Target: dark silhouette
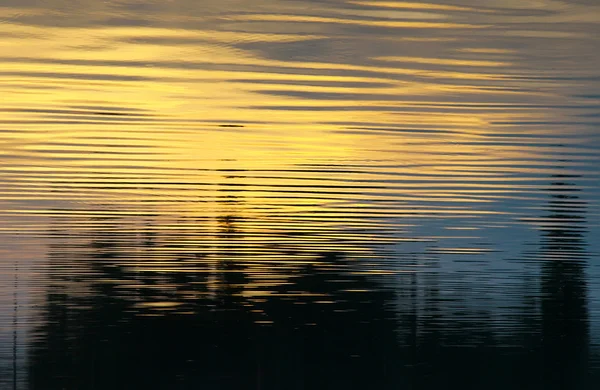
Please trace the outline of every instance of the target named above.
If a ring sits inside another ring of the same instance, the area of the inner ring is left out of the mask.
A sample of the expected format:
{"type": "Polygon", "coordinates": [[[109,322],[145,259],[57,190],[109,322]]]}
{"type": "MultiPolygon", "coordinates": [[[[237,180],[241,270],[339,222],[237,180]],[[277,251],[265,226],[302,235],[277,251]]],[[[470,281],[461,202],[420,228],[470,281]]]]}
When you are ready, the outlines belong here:
{"type": "MultiPolygon", "coordinates": [[[[243,199],[224,190],[218,200],[221,213],[217,217],[171,218],[163,229],[159,217],[149,214],[139,218],[95,218],[85,222],[97,228],[74,232],[60,229],[62,222],[57,220],[49,260],[51,264],[42,324],[31,338],[36,340],[30,350],[29,384],[32,390],[109,389],[329,389],[540,389],[585,389],[591,382],[587,376],[589,338],[585,272],[584,217],[585,203],[576,196],[577,187],[558,175],[549,189],[548,213],[540,221],[541,245],[534,258],[541,266],[541,280],[530,274],[523,275],[523,302],[510,312],[523,320],[513,334],[500,336],[492,311],[481,298],[478,305],[469,305],[471,285],[458,285],[451,297],[440,292],[449,277],[436,270],[440,254],[411,253],[399,259],[409,270],[425,269],[424,273],[408,272],[387,279],[367,272],[372,264],[383,264],[390,259],[373,257],[368,264],[354,259],[344,251],[328,250],[321,244],[317,253],[293,240],[320,233],[295,229],[273,233],[280,241],[244,228],[256,223],[243,214],[243,199]]],[[[331,237],[344,237],[342,232],[332,232],[331,237]]]]}
{"type": "MultiPolygon", "coordinates": [[[[238,251],[236,245],[205,247],[171,242],[170,237],[189,237],[189,230],[171,231],[166,238],[157,233],[150,220],[127,233],[115,235],[112,226],[128,225],[126,220],[96,219],[101,229],[74,236],[55,230],[56,241],[51,252],[51,272],[46,301],[44,325],[39,328],[37,341],[31,351],[29,382],[32,389],[200,389],[263,389],[300,388],[323,389],[342,388],[359,389],[374,383],[385,387],[401,378],[393,357],[396,346],[395,320],[388,308],[394,294],[361,275],[355,275],[341,253],[330,252],[314,256],[312,260],[287,270],[289,282],[271,288],[269,296],[245,295],[252,287],[251,271],[243,260],[249,255],[238,251]],[[157,259],[161,265],[150,266],[157,259]]],[[[243,231],[237,228],[242,218],[228,214],[218,219],[220,243],[229,244],[242,237],[243,231]]]]}
{"type": "Polygon", "coordinates": [[[587,370],[589,335],[585,266],[586,258],[583,234],[585,232],[584,215],[586,203],[577,196],[578,189],[575,184],[569,183],[568,179],[575,179],[580,176],[554,175],[549,191],[551,196],[548,206],[548,212],[541,227],[543,233],[541,251],[543,264],[542,269],[541,295],[542,301],[542,337],[544,369],[544,389],[583,389],[587,380],[587,370]]]}

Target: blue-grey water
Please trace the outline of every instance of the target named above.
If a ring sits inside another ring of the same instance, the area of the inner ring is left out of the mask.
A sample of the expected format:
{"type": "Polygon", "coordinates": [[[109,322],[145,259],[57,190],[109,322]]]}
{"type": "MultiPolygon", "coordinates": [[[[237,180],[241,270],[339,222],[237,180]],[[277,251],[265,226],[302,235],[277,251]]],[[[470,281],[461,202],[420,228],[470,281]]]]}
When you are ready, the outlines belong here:
{"type": "Polygon", "coordinates": [[[0,389],[25,390],[181,389],[326,390],[374,389],[599,389],[600,379],[600,2],[596,0],[433,0],[412,2],[359,0],[45,0],[0,0],[0,389]]]}

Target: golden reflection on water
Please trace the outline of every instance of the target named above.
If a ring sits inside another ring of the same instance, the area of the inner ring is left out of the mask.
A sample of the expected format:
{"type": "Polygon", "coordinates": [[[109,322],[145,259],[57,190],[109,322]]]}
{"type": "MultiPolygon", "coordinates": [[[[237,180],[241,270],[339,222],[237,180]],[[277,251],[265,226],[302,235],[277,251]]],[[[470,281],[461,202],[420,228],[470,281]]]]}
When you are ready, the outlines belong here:
{"type": "MultiPolygon", "coordinates": [[[[501,313],[506,302],[493,301],[500,295],[516,303],[519,292],[505,292],[519,272],[552,255],[526,252],[545,225],[541,211],[578,193],[591,221],[598,216],[598,119],[598,5],[551,1],[417,2],[351,1],[332,4],[317,2],[177,2],[81,2],[74,6],[51,1],[41,8],[9,3],[0,8],[0,139],[2,155],[0,162],[0,253],[7,278],[19,276],[32,314],[48,289],[68,288],[75,296],[94,297],[99,287],[129,302],[132,311],[144,316],[160,313],[196,313],[190,304],[199,299],[219,300],[224,295],[241,298],[262,325],[276,324],[258,307],[275,295],[303,306],[302,296],[317,305],[334,305],[336,293],[367,293],[374,288],[351,287],[327,294],[294,289],[305,267],[318,267],[350,278],[371,277],[402,292],[409,283],[425,290],[429,279],[440,277],[440,289],[465,295],[449,306],[476,310],[479,291],[490,295],[489,310],[501,313]],[[460,287],[472,282],[472,293],[460,287]]],[[[1,303],[8,305],[11,298],[3,292],[1,303]]],[[[560,214],[565,223],[580,220],[560,214]]]]}
{"type": "MultiPolygon", "coordinates": [[[[291,216],[277,223],[288,228],[314,214],[337,218],[335,224],[354,223],[374,214],[403,215],[410,209],[417,215],[471,216],[504,213],[491,206],[473,208],[474,203],[492,204],[512,193],[528,194],[539,188],[529,174],[551,174],[555,170],[535,161],[551,153],[576,153],[587,138],[565,139],[546,124],[568,117],[568,105],[549,111],[543,108],[563,100],[547,69],[532,68],[525,55],[513,47],[474,47],[493,40],[464,35],[463,28],[477,29],[485,26],[473,18],[466,24],[461,12],[503,13],[501,7],[487,9],[440,4],[396,2],[350,2],[352,9],[391,8],[435,11],[449,22],[414,21],[418,13],[397,20],[347,19],[330,9],[327,16],[309,15],[292,8],[280,13],[245,12],[205,16],[196,28],[179,27],[176,14],[170,14],[165,26],[92,25],[79,14],[77,27],[18,22],[19,12],[6,7],[3,12],[9,23],[0,24],[3,92],[4,151],[10,158],[4,164],[3,202],[32,201],[27,206],[5,207],[4,212],[52,215],[57,204],[75,214],[138,213],[136,207],[150,201],[154,212],[175,212],[190,216],[216,217],[213,206],[223,196],[241,196],[236,212],[250,213],[257,221],[275,214],[291,216]],[[361,53],[371,39],[339,29],[342,24],[420,31],[431,35],[430,48],[401,50],[404,35],[361,53]],[[332,40],[333,55],[341,44],[339,58],[326,53],[295,59],[269,55],[269,45],[309,45],[339,36],[339,42],[332,40]],[[539,139],[535,124],[513,136],[512,124],[542,123],[546,139],[539,139]],[[289,33],[272,21],[310,27],[311,33],[289,33]],[[527,170],[521,167],[512,175],[510,165],[527,165],[527,170]],[[38,204],[35,200],[51,202],[51,209],[38,204]],[[427,208],[409,203],[416,200],[427,203],[427,208]],[[236,25],[232,22],[251,22],[253,27],[236,25]],[[352,47],[342,42],[350,37],[355,39],[352,47]],[[93,211],[111,204],[109,211],[93,211]]],[[[23,14],[36,20],[44,16],[43,10],[28,9],[23,14]]],[[[251,237],[267,227],[261,223],[247,231],[251,237]]],[[[319,220],[306,230],[315,229],[325,223],[319,220]]]]}

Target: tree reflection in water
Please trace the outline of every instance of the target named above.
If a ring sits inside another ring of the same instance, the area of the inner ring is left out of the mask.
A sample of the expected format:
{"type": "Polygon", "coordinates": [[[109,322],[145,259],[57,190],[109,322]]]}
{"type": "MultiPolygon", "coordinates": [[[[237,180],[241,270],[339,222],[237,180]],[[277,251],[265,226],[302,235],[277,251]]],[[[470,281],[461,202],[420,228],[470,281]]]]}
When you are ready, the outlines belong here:
{"type": "Polygon", "coordinates": [[[107,388],[210,389],[254,388],[261,389],[328,388],[364,386],[390,381],[397,369],[389,359],[396,343],[395,320],[387,308],[394,294],[369,280],[367,276],[354,274],[341,253],[327,252],[294,267],[287,283],[272,287],[269,296],[247,294],[246,290],[253,282],[245,259],[250,255],[238,252],[235,245],[227,245],[242,234],[235,226],[242,217],[227,214],[218,219],[218,241],[225,245],[185,251],[176,258],[160,259],[170,263],[162,269],[144,268],[142,272],[128,264],[132,248],[144,253],[137,258],[151,257],[173,245],[162,242],[150,224],[140,231],[118,235],[110,226],[119,226],[122,221],[98,219],[94,223],[104,227],[82,237],[55,231],[56,244],[52,251],[51,284],[48,289],[43,325],[39,330],[40,337],[32,352],[30,382],[33,389],[103,389],[107,388]]]}
{"type": "Polygon", "coordinates": [[[584,234],[586,230],[584,223],[585,202],[576,195],[578,190],[569,180],[580,176],[555,175],[550,188],[551,198],[548,205],[548,214],[541,226],[543,234],[541,248],[543,263],[542,272],[542,335],[545,389],[573,389],[584,388],[588,376],[587,368],[589,336],[589,324],[587,304],[587,291],[585,270],[586,260],[584,234]]]}
{"type": "MultiPolygon", "coordinates": [[[[395,369],[385,357],[395,346],[394,321],[387,317],[386,304],[391,298],[391,293],[376,287],[364,277],[338,271],[338,254],[323,254],[317,261],[322,265],[301,267],[294,276],[293,283],[277,288],[272,298],[250,304],[237,290],[244,280],[243,272],[231,264],[221,264],[224,277],[222,290],[215,299],[206,289],[207,285],[185,272],[174,273],[170,282],[186,294],[195,293],[197,298],[188,302],[173,313],[155,313],[151,310],[134,309],[130,301],[116,292],[117,285],[107,280],[123,277],[117,266],[104,268],[107,283],[95,283],[86,298],[75,298],[68,292],[52,291],[48,297],[47,316],[43,333],[45,337],[36,347],[31,377],[34,388],[47,389],[111,388],[265,388],[336,388],[343,385],[352,388],[386,381],[395,369]]],[[[147,302],[165,300],[151,289],[141,289],[143,300],[147,302]]],[[[152,284],[152,277],[148,276],[148,284],[152,284]]]]}
{"type": "MultiPolygon", "coordinates": [[[[121,229],[122,220],[97,219],[95,223],[104,227],[79,237],[56,230],[56,244],[52,251],[52,273],[48,290],[43,325],[38,329],[37,342],[31,350],[30,379],[31,389],[374,389],[491,388],[583,389],[591,382],[586,377],[589,341],[584,234],[585,203],[576,196],[576,187],[559,176],[549,188],[548,214],[539,221],[542,236],[540,250],[534,255],[541,265],[541,291],[523,290],[523,302],[513,313],[523,317],[522,325],[508,343],[498,335],[489,311],[450,313],[440,292],[441,276],[433,272],[420,276],[409,273],[400,285],[385,285],[365,272],[365,266],[346,259],[345,253],[329,250],[280,269],[273,267],[263,275],[251,263],[253,254],[235,244],[245,233],[239,227],[242,216],[229,212],[218,218],[218,240],[207,246],[192,234],[189,242],[174,242],[162,238],[150,221],[143,228],[121,229]],[[157,257],[162,266],[141,269],[130,266],[131,250],[137,250],[136,259],[157,257]],[[262,290],[253,287],[266,275],[283,277],[262,290]]],[[[532,285],[531,276],[523,275],[524,284],[532,285]]]]}

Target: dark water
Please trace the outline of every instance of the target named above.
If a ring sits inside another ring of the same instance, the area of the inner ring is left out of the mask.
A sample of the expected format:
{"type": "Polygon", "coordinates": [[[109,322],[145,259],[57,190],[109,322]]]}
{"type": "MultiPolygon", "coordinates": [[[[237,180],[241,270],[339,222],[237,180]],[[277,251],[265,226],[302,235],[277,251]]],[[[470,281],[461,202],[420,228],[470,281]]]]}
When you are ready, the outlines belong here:
{"type": "Polygon", "coordinates": [[[342,1],[140,0],[0,0],[0,389],[563,389],[598,389],[600,381],[600,5],[597,0],[431,0],[427,2],[342,1]]]}

